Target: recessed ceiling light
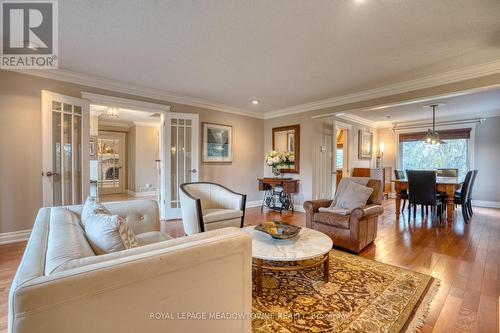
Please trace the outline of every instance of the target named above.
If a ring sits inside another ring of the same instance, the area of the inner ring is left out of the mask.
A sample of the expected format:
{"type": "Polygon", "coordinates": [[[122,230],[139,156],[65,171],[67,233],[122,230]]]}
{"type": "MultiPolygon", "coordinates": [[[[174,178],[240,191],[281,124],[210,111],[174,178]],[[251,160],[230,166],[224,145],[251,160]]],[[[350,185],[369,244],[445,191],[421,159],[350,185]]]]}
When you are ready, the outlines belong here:
{"type": "Polygon", "coordinates": [[[357,3],[362,3],[366,0],[353,0],[357,3]]]}
{"type": "Polygon", "coordinates": [[[336,113],[336,116],[343,116],[346,114],[342,112],[340,113],[336,113]]]}
{"type": "Polygon", "coordinates": [[[254,105],[258,105],[259,104],[259,100],[255,99],[254,99],[250,102],[254,105]]]}

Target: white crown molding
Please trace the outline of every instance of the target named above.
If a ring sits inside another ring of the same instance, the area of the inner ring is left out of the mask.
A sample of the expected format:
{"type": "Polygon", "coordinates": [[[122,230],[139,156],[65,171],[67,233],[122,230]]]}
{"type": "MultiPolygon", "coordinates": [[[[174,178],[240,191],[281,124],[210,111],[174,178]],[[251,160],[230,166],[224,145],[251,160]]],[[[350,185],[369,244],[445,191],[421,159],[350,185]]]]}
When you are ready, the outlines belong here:
{"type": "Polygon", "coordinates": [[[336,118],[345,120],[353,122],[359,124],[367,126],[371,128],[378,128],[378,123],[367,119],[362,117],[351,114],[343,114],[341,115],[336,115],[336,118]]]}
{"type": "Polygon", "coordinates": [[[162,104],[139,101],[131,99],[128,99],[105,95],[98,94],[82,91],[81,94],[82,98],[89,100],[92,104],[96,104],[106,106],[118,107],[124,109],[132,109],[138,111],[155,112],[170,111],[171,106],[162,104]]]}
{"type": "Polygon", "coordinates": [[[128,129],[131,128],[134,124],[133,122],[121,121],[117,121],[101,119],[98,119],[98,125],[116,127],[124,128],[128,129]]]}
{"type": "Polygon", "coordinates": [[[71,71],[59,69],[31,70],[11,70],[18,73],[51,79],[97,88],[123,93],[136,96],[154,99],[162,101],[187,105],[223,112],[245,116],[262,119],[264,118],[263,114],[255,111],[247,110],[233,107],[199,98],[184,96],[161,90],[130,83],[123,82],[71,71]]]}
{"type": "Polygon", "coordinates": [[[31,233],[31,229],[27,230],[23,230],[11,232],[4,233],[0,233],[0,244],[7,244],[16,242],[25,241],[29,239],[31,233]]]}
{"type": "Polygon", "coordinates": [[[500,73],[500,60],[483,64],[471,66],[460,69],[437,74],[431,75],[418,79],[400,82],[395,84],[387,85],[379,88],[371,89],[341,96],[293,106],[264,113],[264,119],[274,118],[299,113],[306,112],[368,100],[432,87],[481,77],[500,73]]]}

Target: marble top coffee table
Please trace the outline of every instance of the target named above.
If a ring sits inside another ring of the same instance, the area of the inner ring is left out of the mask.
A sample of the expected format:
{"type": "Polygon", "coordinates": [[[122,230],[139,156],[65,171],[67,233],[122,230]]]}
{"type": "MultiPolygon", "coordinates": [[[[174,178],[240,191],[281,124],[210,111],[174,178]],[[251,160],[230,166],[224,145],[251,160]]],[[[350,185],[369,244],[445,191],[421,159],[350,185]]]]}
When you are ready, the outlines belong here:
{"type": "Polygon", "coordinates": [[[255,226],[249,226],[242,229],[245,232],[249,233],[252,237],[252,255],[255,260],[256,268],[256,282],[257,292],[260,296],[262,292],[262,269],[278,271],[287,271],[307,269],[323,265],[323,280],[328,283],[329,273],[329,253],[332,248],[333,243],[330,237],[318,231],[303,227],[297,236],[291,239],[283,240],[278,240],[263,232],[255,230],[255,226]],[[287,262],[287,265],[272,265],[272,262],[287,262]],[[309,259],[319,259],[306,263],[303,262],[309,259]],[[269,264],[264,264],[264,260],[270,262],[269,264]]]}

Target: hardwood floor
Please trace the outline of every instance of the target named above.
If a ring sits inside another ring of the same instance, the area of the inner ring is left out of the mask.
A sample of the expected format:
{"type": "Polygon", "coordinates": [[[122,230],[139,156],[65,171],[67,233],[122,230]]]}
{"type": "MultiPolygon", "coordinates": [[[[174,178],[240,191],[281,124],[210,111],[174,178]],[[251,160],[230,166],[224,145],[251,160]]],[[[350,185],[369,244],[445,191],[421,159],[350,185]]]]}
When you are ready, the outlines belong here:
{"type": "MultiPolygon", "coordinates": [[[[464,225],[459,208],[456,221],[450,225],[444,221],[439,224],[426,219],[421,220],[419,212],[416,219],[408,221],[407,215],[402,215],[399,221],[395,221],[395,207],[393,199],[384,203],[385,212],[379,221],[379,230],[376,242],[362,252],[361,256],[428,274],[440,279],[441,285],[439,292],[431,305],[422,332],[464,332],[493,333],[498,331],[500,284],[500,209],[474,208],[475,213],[469,225],[464,225]]],[[[0,246],[0,302],[1,314],[0,333],[6,332],[7,296],[11,281],[26,245],[22,242],[0,246]]],[[[287,214],[266,211],[262,214],[259,208],[249,208],[246,213],[246,224],[257,224],[263,221],[273,219],[301,226],[305,225],[305,215],[301,213],[287,214]]],[[[162,230],[176,237],[184,235],[181,222],[177,220],[162,222],[162,230]]]]}

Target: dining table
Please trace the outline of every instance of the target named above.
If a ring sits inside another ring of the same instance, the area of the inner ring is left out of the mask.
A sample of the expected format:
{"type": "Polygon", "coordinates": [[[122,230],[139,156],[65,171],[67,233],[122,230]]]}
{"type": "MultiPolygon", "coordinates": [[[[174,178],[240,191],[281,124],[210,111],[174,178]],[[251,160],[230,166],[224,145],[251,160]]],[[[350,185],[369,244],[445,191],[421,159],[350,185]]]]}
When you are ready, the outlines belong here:
{"type": "MultiPolygon", "coordinates": [[[[436,177],[436,188],[437,192],[441,192],[446,194],[446,212],[447,222],[453,222],[453,201],[455,191],[461,188],[464,181],[463,177],[436,177]]],[[[400,213],[401,201],[401,190],[408,190],[409,186],[408,183],[408,179],[403,179],[393,180],[395,185],[396,199],[396,218],[399,218],[400,213]]]]}

